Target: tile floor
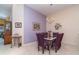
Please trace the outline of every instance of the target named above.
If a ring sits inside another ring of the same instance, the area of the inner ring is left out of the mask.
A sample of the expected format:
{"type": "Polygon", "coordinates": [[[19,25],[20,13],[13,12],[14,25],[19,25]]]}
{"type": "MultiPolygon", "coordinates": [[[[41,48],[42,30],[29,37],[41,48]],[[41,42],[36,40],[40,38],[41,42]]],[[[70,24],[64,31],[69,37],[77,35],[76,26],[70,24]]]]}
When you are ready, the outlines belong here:
{"type": "Polygon", "coordinates": [[[4,39],[2,38],[0,38],[0,45],[3,45],[4,39]]]}
{"type": "MultiPolygon", "coordinates": [[[[7,45],[3,46],[5,45],[0,45],[0,55],[45,55],[49,55],[48,49],[47,51],[46,49],[44,54],[42,54],[42,53],[41,49],[38,53],[37,44],[36,42],[32,42],[34,43],[27,44],[19,48],[16,46],[15,45],[12,49],[11,46],[12,45],[7,45]]],[[[78,55],[79,53],[79,51],[78,50],[74,50],[72,51],[71,49],[71,51],[67,49],[62,48],[56,53],[55,54],[54,50],[51,50],[50,56],[51,55],[78,55]]],[[[68,47],[67,46],[67,48],[68,48],[68,47]]]]}

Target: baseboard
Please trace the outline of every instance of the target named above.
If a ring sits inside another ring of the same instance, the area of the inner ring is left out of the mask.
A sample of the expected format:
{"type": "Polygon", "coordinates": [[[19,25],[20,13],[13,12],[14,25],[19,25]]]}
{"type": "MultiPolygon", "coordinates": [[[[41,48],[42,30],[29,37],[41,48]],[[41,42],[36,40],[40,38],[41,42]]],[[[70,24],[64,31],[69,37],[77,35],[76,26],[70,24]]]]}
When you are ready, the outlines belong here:
{"type": "Polygon", "coordinates": [[[67,46],[70,48],[79,49],[79,46],[77,45],[72,44],[68,43],[62,42],[62,46],[66,47],[67,46]]]}
{"type": "Polygon", "coordinates": [[[29,43],[23,44],[23,46],[32,45],[36,44],[35,45],[37,44],[37,41],[33,41],[35,42],[31,42],[29,43]]]}

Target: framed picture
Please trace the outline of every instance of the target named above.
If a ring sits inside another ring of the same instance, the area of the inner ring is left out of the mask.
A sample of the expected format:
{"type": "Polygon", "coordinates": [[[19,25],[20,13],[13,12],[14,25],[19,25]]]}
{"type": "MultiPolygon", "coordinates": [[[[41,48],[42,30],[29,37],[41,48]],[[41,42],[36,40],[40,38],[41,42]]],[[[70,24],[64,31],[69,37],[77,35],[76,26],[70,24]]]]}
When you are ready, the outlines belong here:
{"type": "Polygon", "coordinates": [[[55,24],[55,29],[58,30],[59,30],[60,27],[62,27],[62,25],[58,23],[55,24]]]}
{"type": "Polygon", "coordinates": [[[15,28],[22,28],[22,23],[20,22],[16,22],[15,24],[15,28]]]}
{"type": "Polygon", "coordinates": [[[33,31],[39,31],[40,29],[40,23],[34,22],[33,25],[33,31]]]}

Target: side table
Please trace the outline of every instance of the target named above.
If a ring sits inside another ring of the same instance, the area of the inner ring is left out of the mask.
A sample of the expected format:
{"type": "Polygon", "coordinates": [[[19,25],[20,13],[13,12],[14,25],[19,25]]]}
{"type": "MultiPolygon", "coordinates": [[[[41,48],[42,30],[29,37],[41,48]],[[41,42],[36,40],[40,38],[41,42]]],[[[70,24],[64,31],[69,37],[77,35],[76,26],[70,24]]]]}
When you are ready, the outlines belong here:
{"type": "Polygon", "coordinates": [[[11,49],[14,43],[14,47],[17,42],[18,46],[19,48],[22,44],[22,39],[21,41],[22,36],[12,36],[12,40],[11,47],[11,49]]]}

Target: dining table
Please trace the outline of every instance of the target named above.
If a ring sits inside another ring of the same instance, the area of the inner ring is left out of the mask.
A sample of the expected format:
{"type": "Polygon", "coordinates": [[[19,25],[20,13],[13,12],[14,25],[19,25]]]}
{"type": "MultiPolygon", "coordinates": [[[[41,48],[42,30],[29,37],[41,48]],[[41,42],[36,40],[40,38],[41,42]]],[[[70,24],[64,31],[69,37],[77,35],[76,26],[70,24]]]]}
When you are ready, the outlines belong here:
{"type": "Polygon", "coordinates": [[[49,53],[50,55],[50,48],[51,50],[52,42],[57,38],[55,37],[46,37],[48,38],[44,38],[44,39],[48,46],[49,53]]]}

